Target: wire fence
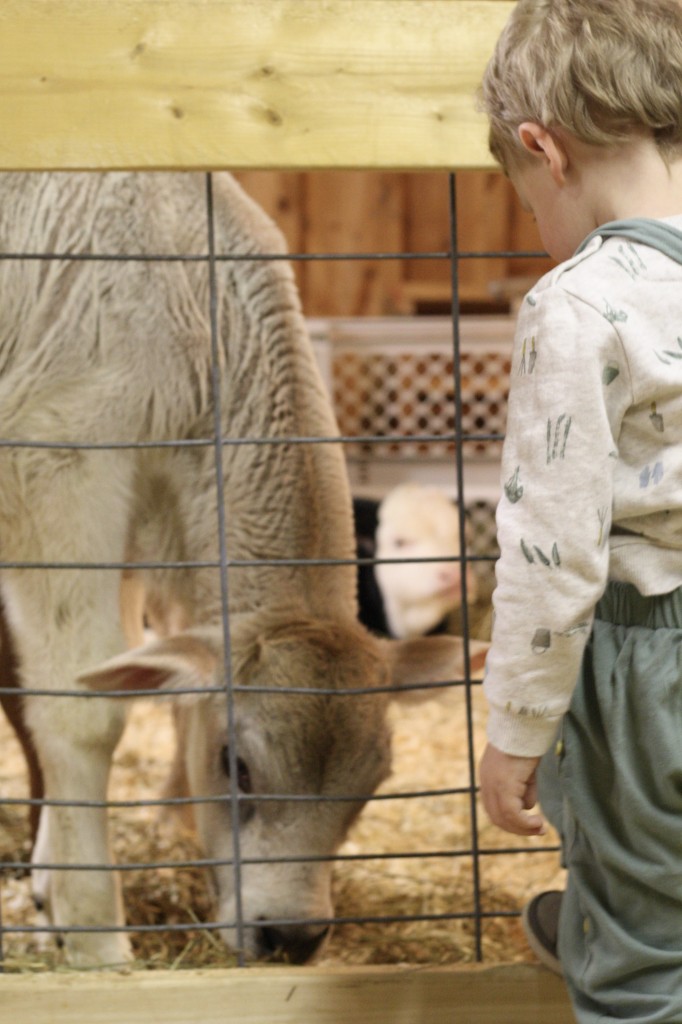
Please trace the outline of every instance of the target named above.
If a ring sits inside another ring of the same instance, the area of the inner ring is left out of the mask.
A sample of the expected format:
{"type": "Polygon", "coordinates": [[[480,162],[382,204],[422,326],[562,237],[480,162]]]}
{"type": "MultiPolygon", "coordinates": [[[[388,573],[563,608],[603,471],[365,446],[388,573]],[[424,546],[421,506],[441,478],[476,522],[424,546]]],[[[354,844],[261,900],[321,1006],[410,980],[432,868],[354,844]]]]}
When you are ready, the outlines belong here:
{"type": "MultiPolygon", "coordinates": [[[[99,863],[34,862],[32,871],[135,873],[150,868],[167,873],[190,869],[208,873],[228,867],[234,874],[234,918],[200,920],[191,907],[186,921],[130,922],[124,926],[34,923],[16,918],[7,881],[25,874],[27,867],[26,830],[14,845],[3,841],[0,881],[0,959],[11,969],[17,958],[10,945],[19,937],[57,936],[88,931],[103,933],[124,930],[132,934],[230,931],[240,966],[251,962],[244,952],[246,930],[256,927],[275,931],[292,926],[386,926],[396,922],[466,923],[471,939],[470,958],[484,960],[484,929],[488,921],[518,918],[519,907],[492,906],[484,896],[483,865],[492,859],[531,853],[557,855],[557,844],[492,845],[481,839],[476,777],[476,698],[481,681],[471,669],[468,639],[471,635],[466,572],[462,571],[461,633],[465,640],[462,677],[408,687],[440,694],[444,691],[463,693],[466,777],[463,784],[357,794],[354,790],[319,796],[314,794],[241,792],[239,785],[238,734],[235,701],[240,694],[304,695],[310,691],[301,686],[242,685],[233,678],[231,587],[236,574],[264,567],[288,569],[304,566],[374,565],[377,559],[232,558],[228,550],[223,452],[239,446],[309,446],[342,444],[347,451],[361,447],[377,452],[406,442],[405,431],[343,434],[340,438],[293,436],[275,438],[223,436],[224,380],[221,373],[218,267],[229,262],[347,260],[446,260],[451,267],[452,430],[420,430],[407,439],[414,445],[443,446],[453,489],[458,498],[461,567],[491,568],[497,556],[493,546],[472,553],[467,520],[467,445],[499,445],[504,436],[500,430],[473,429],[463,421],[462,322],[459,295],[459,269],[462,261],[542,257],[542,252],[463,251],[458,248],[457,176],[447,175],[450,245],[448,251],[265,254],[217,252],[212,176],[206,175],[206,252],[157,255],[79,252],[0,252],[0,261],[73,262],[171,262],[203,265],[207,270],[212,367],[213,436],[129,443],[119,441],[0,439],[0,450],[18,448],[83,451],[213,449],[218,548],[215,558],[168,561],[30,561],[8,558],[0,561],[0,572],[88,571],[118,573],[144,569],[150,571],[213,569],[220,577],[224,685],[201,687],[203,693],[225,695],[229,786],[223,794],[125,799],[100,801],[0,795],[0,822],[36,807],[104,808],[117,812],[230,804],[233,824],[230,855],[219,858],[204,855],[119,859],[115,866],[99,863]],[[333,862],[336,866],[377,861],[419,865],[427,862],[464,863],[470,897],[466,910],[399,912],[392,903],[385,913],[344,913],[298,918],[276,916],[250,919],[242,904],[243,872],[250,867],[333,862]],[[282,804],[310,804],[317,814],[321,803],[378,805],[405,802],[445,801],[454,797],[467,802],[469,844],[454,848],[435,834],[434,848],[361,850],[346,847],[327,855],[306,852],[251,856],[242,850],[242,821],[254,808],[282,804]]],[[[102,691],[25,687],[23,695],[47,701],[76,698],[87,700],[130,696],[130,691],[112,686],[102,691]]],[[[386,690],[405,691],[405,685],[359,687],[351,691],[320,687],[314,693],[334,701],[350,701],[386,690]]],[[[16,688],[0,677],[0,697],[16,698],[16,688]]],[[[156,687],[142,688],[136,695],[163,701],[156,687]]],[[[197,692],[197,687],[177,687],[175,697],[197,692]]]]}

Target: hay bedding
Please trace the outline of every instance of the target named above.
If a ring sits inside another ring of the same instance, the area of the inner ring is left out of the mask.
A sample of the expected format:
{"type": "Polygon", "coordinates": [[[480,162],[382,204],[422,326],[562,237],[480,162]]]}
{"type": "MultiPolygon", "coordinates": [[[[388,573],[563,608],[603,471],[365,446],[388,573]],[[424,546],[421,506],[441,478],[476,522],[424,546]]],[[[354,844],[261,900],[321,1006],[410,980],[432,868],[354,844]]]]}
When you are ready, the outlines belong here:
{"type": "MultiPolygon", "coordinates": [[[[334,894],[337,915],[347,918],[471,913],[474,903],[471,855],[390,860],[390,853],[424,854],[433,851],[465,851],[472,848],[469,795],[439,795],[368,803],[341,852],[347,854],[383,854],[378,860],[339,862],[335,871],[334,894]]],[[[133,937],[138,968],[229,966],[235,960],[210,931],[191,930],[191,924],[211,918],[211,899],[203,870],[191,867],[136,870],[123,873],[124,897],[130,925],[187,923],[189,932],[138,933],[133,937]]],[[[379,792],[400,793],[468,786],[469,768],[464,690],[456,689],[423,703],[396,705],[392,710],[394,734],[394,772],[379,792]]],[[[470,962],[477,958],[473,920],[459,919],[337,925],[319,963],[323,966],[370,964],[446,964],[470,962]]],[[[520,846],[529,852],[481,857],[481,911],[508,913],[517,911],[534,892],[564,884],[556,853],[532,849],[548,840],[517,840],[494,829],[479,812],[479,845],[484,849],[520,846]]],[[[163,785],[172,748],[170,712],[167,702],[141,701],[134,706],[127,730],[116,754],[111,791],[112,799],[156,798],[163,785]]],[[[113,842],[118,863],[185,860],[201,855],[191,835],[178,825],[161,822],[156,807],[112,811],[113,842]]],[[[482,927],[483,960],[493,963],[532,960],[516,916],[485,918],[482,927]]],[[[5,925],[35,923],[27,878],[7,871],[1,877],[2,919],[5,925]]],[[[0,804],[0,862],[27,858],[29,843],[24,809],[0,804]]],[[[3,753],[0,769],[0,793],[10,797],[26,795],[22,758],[9,727],[0,715],[0,741],[3,753]]],[[[59,966],[59,953],[39,951],[33,936],[5,935],[5,964],[8,969],[38,969],[59,966]]],[[[473,688],[474,733],[477,757],[483,741],[483,705],[480,687],[473,688]]]]}

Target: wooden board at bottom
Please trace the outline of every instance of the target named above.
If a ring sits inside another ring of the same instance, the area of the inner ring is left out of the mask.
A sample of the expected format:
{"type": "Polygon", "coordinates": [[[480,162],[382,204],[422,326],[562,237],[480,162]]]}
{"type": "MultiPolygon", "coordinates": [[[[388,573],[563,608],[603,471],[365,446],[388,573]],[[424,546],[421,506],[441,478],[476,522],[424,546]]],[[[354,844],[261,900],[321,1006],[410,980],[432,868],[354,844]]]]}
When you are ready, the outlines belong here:
{"type": "Polygon", "coordinates": [[[459,968],[392,968],[338,969],[271,967],[203,971],[6,975],[0,978],[0,1020],[20,1024],[50,1024],[67,1019],[70,1024],[195,1024],[257,1024],[357,1024],[451,1024],[455,1019],[470,1024],[525,1024],[532,1020],[550,1021],[554,1024],[570,1024],[574,1021],[563,981],[543,968],[528,965],[490,967],[477,965],[459,968]]]}

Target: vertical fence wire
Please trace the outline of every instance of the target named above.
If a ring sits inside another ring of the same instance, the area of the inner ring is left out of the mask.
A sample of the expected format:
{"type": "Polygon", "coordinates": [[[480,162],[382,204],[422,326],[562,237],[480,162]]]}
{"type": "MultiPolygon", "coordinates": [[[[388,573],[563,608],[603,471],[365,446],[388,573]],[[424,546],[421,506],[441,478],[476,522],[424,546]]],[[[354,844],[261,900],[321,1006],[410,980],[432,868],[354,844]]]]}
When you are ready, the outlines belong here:
{"type": "Polygon", "coordinates": [[[218,542],[223,642],[223,666],[227,711],[228,759],[230,770],[229,791],[232,820],[237,825],[232,830],[233,870],[235,893],[235,906],[237,950],[239,965],[244,967],[244,921],[242,897],[242,868],[239,817],[237,754],[231,634],[229,608],[229,590],[224,471],[223,463],[222,393],[219,352],[221,333],[219,324],[214,211],[212,174],[206,173],[206,207],[208,258],[211,357],[211,381],[213,405],[214,437],[213,435],[218,535],[218,542]]]}
{"type": "Polygon", "coordinates": [[[455,433],[455,467],[457,486],[460,551],[463,557],[461,578],[462,596],[462,609],[461,626],[464,639],[464,673],[466,722],[468,745],[468,763],[470,794],[470,831],[471,837],[475,956],[477,961],[483,960],[480,870],[478,839],[477,792],[473,716],[473,703],[471,667],[469,653],[469,617],[466,564],[467,540],[465,518],[465,493],[462,412],[461,337],[460,326],[459,279],[459,247],[457,213],[457,192],[456,173],[451,173],[448,179],[450,258],[452,297],[453,365],[455,433]]]}

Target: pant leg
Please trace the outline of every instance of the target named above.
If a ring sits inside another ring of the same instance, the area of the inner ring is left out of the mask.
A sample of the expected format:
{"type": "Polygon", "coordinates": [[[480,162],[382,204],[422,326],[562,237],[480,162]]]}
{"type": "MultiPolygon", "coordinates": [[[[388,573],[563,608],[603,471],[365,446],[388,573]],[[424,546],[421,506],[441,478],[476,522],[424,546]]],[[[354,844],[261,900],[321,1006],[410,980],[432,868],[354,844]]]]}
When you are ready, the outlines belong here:
{"type": "Polygon", "coordinates": [[[579,1024],[610,1024],[619,1020],[637,1024],[682,1024],[682,629],[605,621],[597,618],[569,713],[563,723],[563,747],[559,765],[562,793],[564,854],[569,872],[559,931],[559,953],[579,1024]]]}
{"type": "MultiPolygon", "coordinates": [[[[554,827],[563,838],[563,797],[559,772],[560,757],[563,744],[562,736],[563,730],[563,724],[559,729],[551,747],[541,759],[537,772],[538,798],[543,814],[554,827]]],[[[565,866],[563,855],[561,863],[565,866]]]]}

